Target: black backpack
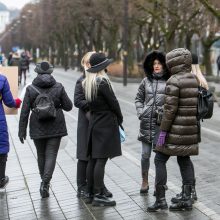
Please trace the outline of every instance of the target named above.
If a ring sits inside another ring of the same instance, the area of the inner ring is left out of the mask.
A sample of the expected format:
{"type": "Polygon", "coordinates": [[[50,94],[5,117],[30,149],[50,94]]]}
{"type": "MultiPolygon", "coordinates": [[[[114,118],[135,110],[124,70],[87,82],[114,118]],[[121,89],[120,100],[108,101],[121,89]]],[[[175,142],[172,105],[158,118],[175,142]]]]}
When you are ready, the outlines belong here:
{"type": "Polygon", "coordinates": [[[209,119],[212,117],[213,113],[214,103],[213,94],[208,90],[204,88],[199,86],[198,89],[198,99],[197,118],[198,120],[209,119]]]}
{"type": "Polygon", "coordinates": [[[48,120],[55,119],[56,117],[56,109],[54,105],[54,103],[52,99],[48,93],[41,93],[35,86],[31,85],[32,88],[39,94],[36,98],[34,102],[34,106],[33,111],[36,115],[39,121],[40,120],[48,120]]]}

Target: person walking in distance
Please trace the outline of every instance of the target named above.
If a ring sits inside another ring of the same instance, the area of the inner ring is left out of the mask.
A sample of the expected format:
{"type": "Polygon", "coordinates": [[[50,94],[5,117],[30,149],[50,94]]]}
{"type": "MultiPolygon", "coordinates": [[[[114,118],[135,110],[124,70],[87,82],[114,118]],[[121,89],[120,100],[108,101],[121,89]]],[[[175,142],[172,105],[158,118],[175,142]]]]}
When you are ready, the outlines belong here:
{"type": "Polygon", "coordinates": [[[19,67],[20,71],[19,74],[20,72],[19,79],[19,84],[21,84],[22,80],[22,74],[24,77],[24,86],[26,83],[26,73],[29,68],[29,60],[25,52],[24,51],[21,55],[21,57],[19,61],[19,67]]]}
{"type": "Polygon", "coordinates": [[[115,95],[110,81],[106,73],[106,67],[113,61],[107,58],[103,53],[95,53],[91,55],[89,63],[92,66],[86,70],[86,77],[83,82],[83,86],[85,93],[86,100],[89,102],[89,106],[91,113],[89,124],[88,139],[88,155],[90,158],[87,170],[88,189],[91,196],[92,205],[95,206],[112,206],[116,205],[116,201],[107,198],[103,191],[104,185],[104,178],[105,166],[108,158],[113,158],[121,155],[121,147],[119,129],[119,125],[121,125],[123,121],[123,117],[121,111],[118,101],[115,95]],[[94,194],[94,198],[92,198],[93,192],[94,194]]]}
{"type": "Polygon", "coordinates": [[[53,66],[44,60],[43,62],[37,64],[34,71],[38,73],[36,78],[33,80],[32,84],[27,87],[21,111],[19,123],[19,131],[18,135],[22,144],[26,138],[26,133],[30,111],[31,111],[29,128],[30,126],[30,136],[33,140],[36,147],[39,172],[42,180],[40,188],[40,193],[42,198],[49,197],[49,185],[55,168],[56,160],[60,144],[61,138],[67,135],[67,130],[63,110],[70,111],[73,105],[62,84],[57,82],[51,74],[53,71],[53,66]],[[45,112],[44,109],[48,109],[45,112]]]}
{"type": "Polygon", "coordinates": [[[192,163],[190,159],[190,155],[198,155],[198,150],[200,138],[199,127],[197,122],[198,82],[191,72],[192,68],[192,57],[189,50],[182,48],[178,48],[166,54],[166,60],[167,66],[171,72],[171,76],[166,85],[165,94],[164,112],[160,128],[161,129],[156,148],[155,164],[156,168],[156,200],[154,204],[146,209],[150,212],[154,212],[161,209],[166,209],[168,208],[165,196],[165,186],[167,182],[167,176],[166,163],[170,156],[177,156],[177,161],[179,165],[183,184],[181,198],[177,203],[173,203],[170,207],[170,211],[188,210],[192,210],[192,201],[191,197],[192,187],[194,183],[194,171],[192,163]]]}
{"type": "Polygon", "coordinates": [[[1,189],[5,188],[9,181],[9,177],[5,175],[6,168],[6,164],[9,151],[9,138],[8,134],[7,123],[3,106],[3,102],[7,107],[12,108],[19,108],[21,104],[21,100],[19,98],[15,99],[13,98],[7,78],[4,75],[0,74],[0,189],[1,189]]]}
{"type": "Polygon", "coordinates": [[[138,138],[142,145],[141,164],[141,168],[142,182],[140,192],[142,194],[148,193],[149,187],[148,179],[148,175],[150,164],[150,159],[154,137],[156,136],[159,131],[157,128],[160,122],[157,121],[157,117],[156,110],[161,112],[163,107],[164,101],[166,81],[169,77],[168,71],[166,67],[165,58],[165,54],[159,51],[153,51],[146,55],[143,66],[146,77],[142,81],[139,87],[135,100],[135,104],[137,112],[137,115],[140,121],[140,128],[138,138]]]}
{"type": "MultiPolygon", "coordinates": [[[[81,64],[83,68],[83,73],[76,82],[74,96],[74,105],[79,109],[78,114],[77,135],[77,151],[76,155],[78,160],[77,165],[77,195],[80,199],[80,197],[85,198],[85,202],[86,200],[87,192],[87,188],[86,171],[89,159],[87,155],[87,142],[88,130],[90,114],[89,104],[85,97],[85,94],[82,86],[82,82],[85,78],[85,71],[89,68],[91,67],[89,63],[89,58],[90,60],[91,55],[95,53],[94,51],[85,54],[81,61],[81,64]]],[[[112,197],[112,193],[104,186],[104,190],[103,188],[104,194],[108,197],[112,197]]]]}

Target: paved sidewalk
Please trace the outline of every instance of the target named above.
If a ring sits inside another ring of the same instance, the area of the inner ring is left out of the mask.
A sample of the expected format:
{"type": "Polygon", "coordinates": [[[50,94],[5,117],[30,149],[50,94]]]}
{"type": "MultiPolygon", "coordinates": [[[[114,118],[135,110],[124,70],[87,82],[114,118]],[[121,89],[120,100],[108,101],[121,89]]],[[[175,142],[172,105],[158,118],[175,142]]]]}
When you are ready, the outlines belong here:
{"type": "MultiPolygon", "coordinates": [[[[5,191],[0,191],[0,220],[11,219],[27,220],[38,219],[47,220],[51,219],[55,220],[68,219],[82,219],[84,220],[95,219],[159,219],[163,220],[167,219],[172,220],[185,219],[202,220],[211,219],[199,209],[195,208],[189,212],[173,212],[166,211],[159,213],[155,213],[151,214],[146,212],[147,206],[153,203],[155,199],[152,195],[153,191],[154,174],[151,171],[150,180],[150,191],[148,196],[139,196],[140,180],[140,172],[139,161],[135,160],[130,154],[126,152],[126,145],[122,146],[125,150],[123,156],[110,160],[107,164],[105,182],[108,188],[112,191],[117,204],[115,207],[103,208],[92,207],[91,205],[85,205],[81,200],[76,198],[76,160],[75,156],[76,148],[76,114],[73,112],[66,115],[69,133],[68,140],[68,144],[66,148],[59,151],[56,169],[51,183],[50,196],[48,199],[41,199],[39,192],[40,178],[38,172],[35,148],[32,141],[28,138],[25,144],[21,144],[17,136],[18,130],[18,116],[7,116],[9,128],[11,149],[8,160],[7,167],[7,173],[10,178],[10,182],[5,191]]],[[[170,185],[170,189],[167,193],[167,201],[180,190],[174,186],[170,185]]],[[[213,218],[215,220],[215,213],[211,213],[213,218]]]]}
{"type": "MultiPolygon", "coordinates": [[[[213,176],[209,174],[215,173],[218,168],[218,154],[207,154],[213,161],[208,161],[205,149],[208,145],[211,152],[216,150],[217,143],[210,143],[210,139],[204,138],[200,157],[193,159],[199,164],[201,164],[201,171],[197,168],[197,187],[199,195],[199,201],[196,202],[192,211],[182,212],[172,212],[166,211],[155,213],[147,213],[146,210],[148,206],[154,203],[155,199],[152,194],[154,189],[154,166],[153,162],[154,154],[151,158],[151,166],[149,179],[150,185],[149,196],[140,196],[139,192],[141,179],[140,172],[140,152],[136,150],[137,142],[136,138],[137,122],[133,107],[130,102],[130,97],[136,90],[136,85],[129,85],[129,91],[126,87],[120,89],[123,95],[119,93],[121,105],[124,113],[127,139],[123,146],[123,156],[108,161],[106,168],[105,184],[113,194],[117,204],[115,207],[102,208],[85,205],[81,200],[76,197],[76,168],[77,164],[76,155],[76,138],[77,116],[77,109],[75,108],[69,113],[65,114],[69,134],[68,139],[68,143],[65,149],[60,149],[54,174],[51,184],[49,199],[41,199],[39,191],[40,181],[36,158],[36,151],[32,140],[28,137],[24,144],[21,144],[17,136],[18,130],[18,116],[7,116],[10,138],[11,149],[9,155],[7,165],[7,174],[10,178],[10,183],[5,190],[0,191],[0,220],[14,219],[23,220],[41,219],[43,220],[80,219],[84,220],[95,219],[102,220],[135,219],[140,220],[144,219],[177,220],[205,220],[209,219],[220,220],[220,208],[218,185],[220,181],[218,175],[213,176]],[[214,189],[212,182],[216,182],[214,189]]],[[[171,197],[180,191],[181,181],[175,158],[169,161],[168,167],[169,177],[168,185],[169,189],[166,194],[169,205],[171,197]]],[[[61,69],[57,69],[55,74],[58,79],[62,79],[68,94],[73,95],[74,89],[74,79],[78,78],[77,73],[70,71],[64,74],[61,69]]],[[[218,110],[215,116],[217,120],[213,120],[213,126],[217,128],[212,139],[219,141],[216,137],[218,120],[220,114],[218,110]]],[[[208,125],[205,131],[211,133],[208,125]]],[[[119,84],[115,84],[115,88],[119,90],[119,84]]],[[[35,77],[34,73],[31,77],[35,77]]]]}

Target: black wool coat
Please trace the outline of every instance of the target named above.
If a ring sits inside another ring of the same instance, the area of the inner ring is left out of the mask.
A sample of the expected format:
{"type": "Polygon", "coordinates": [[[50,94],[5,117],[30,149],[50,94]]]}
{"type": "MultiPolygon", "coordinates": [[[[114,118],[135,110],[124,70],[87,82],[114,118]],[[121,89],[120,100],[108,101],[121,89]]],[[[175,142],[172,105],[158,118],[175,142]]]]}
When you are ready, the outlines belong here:
{"type": "Polygon", "coordinates": [[[87,151],[87,142],[88,132],[89,122],[85,115],[89,110],[89,105],[85,97],[84,91],[82,86],[82,82],[84,78],[82,75],[77,81],[75,86],[74,99],[74,105],[79,109],[78,111],[78,115],[77,134],[77,150],[76,155],[77,159],[83,160],[86,161],[88,160],[87,151]]]}
{"type": "Polygon", "coordinates": [[[97,93],[97,97],[91,102],[89,102],[91,113],[91,117],[89,125],[88,140],[88,149],[87,153],[94,159],[99,158],[112,158],[121,155],[121,147],[119,131],[119,124],[122,124],[123,118],[119,104],[119,103],[111,87],[108,83],[107,80],[103,79],[97,78],[97,83],[99,84],[97,93]]]}
{"type": "Polygon", "coordinates": [[[67,136],[67,130],[63,110],[67,111],[71,110],[73,105],[64,88],[62,84],[57,82],[50,74],[40,74],[33,80],[32,84],[41,92],[47,92],[50,96],[54,102],[54,104],[57,110],[57,115],[55,119],[51,120],[42,121],[37,118],[36,114],[32,111],[34,107],[34,102],[38,94],[31,86],[27,87],[25,95],[22,106],[19,123],[19,134],[18,132],[19,137],[26,137],[26,131],[30,112],[31,110],[29,129],[30,127],[30,135],[31,139],[37,139],[67,136]]]}

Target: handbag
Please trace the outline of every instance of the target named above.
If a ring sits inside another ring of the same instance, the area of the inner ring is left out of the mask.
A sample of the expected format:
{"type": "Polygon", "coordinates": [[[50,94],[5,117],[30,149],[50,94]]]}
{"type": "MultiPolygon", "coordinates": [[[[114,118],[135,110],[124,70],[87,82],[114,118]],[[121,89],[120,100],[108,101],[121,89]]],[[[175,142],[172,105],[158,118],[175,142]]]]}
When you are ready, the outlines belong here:
{"type": "Polygon", "coordinates": [[[210,91],[200,86],[198,88],[198,101],[197,112],[197,116],[198,120],[209,119],[212,117],[213,113],[214,104],[213,95],[210,91]]]}
{"type": "Polygon", "coordinates": [[[121,124],[120,126],[119,124],[119,128],[120,140],[121,143],[125,141],[125,134],[124,129],[121,124]]]}
{"type": "Polygon", "coordinates": [[[158,138],[159,140],[160,131],[160,127],[161,126],[157,125],[155,127],[155,134],[153,138],[152,143],[152,144],[154,150],[157,144],[158,138]]]}

